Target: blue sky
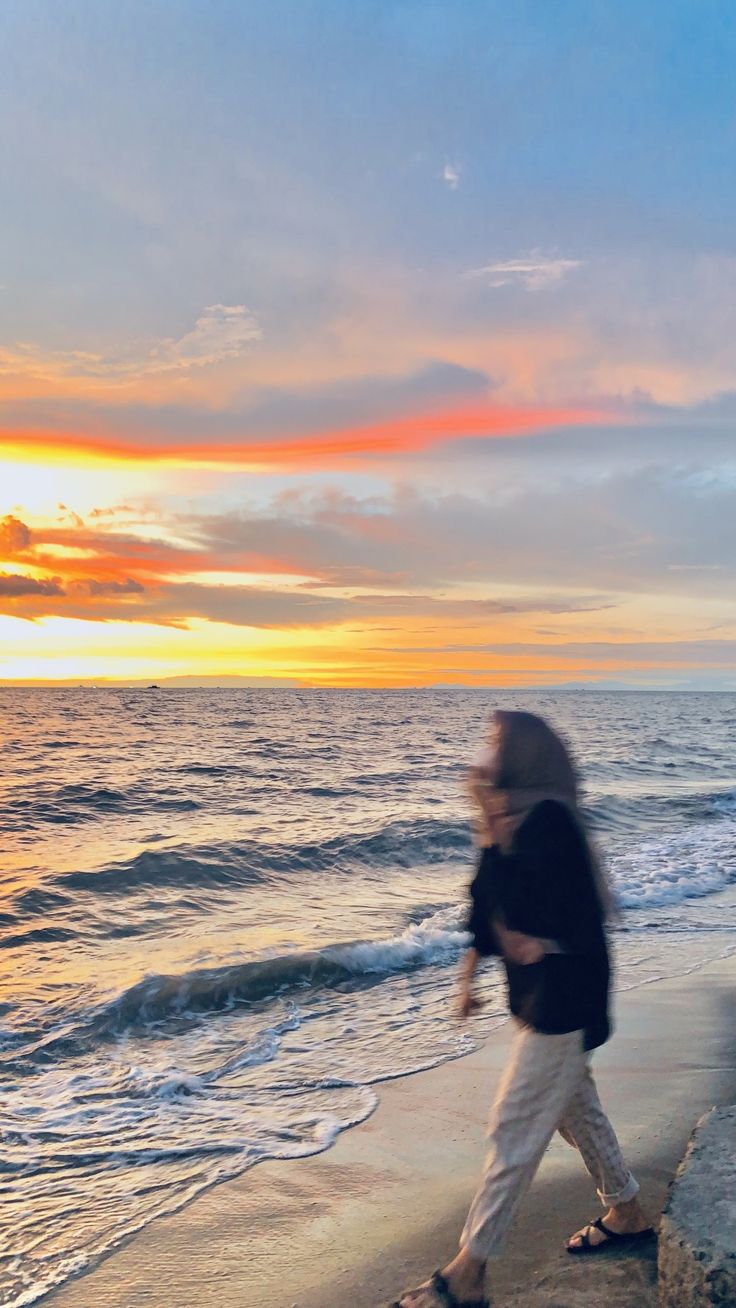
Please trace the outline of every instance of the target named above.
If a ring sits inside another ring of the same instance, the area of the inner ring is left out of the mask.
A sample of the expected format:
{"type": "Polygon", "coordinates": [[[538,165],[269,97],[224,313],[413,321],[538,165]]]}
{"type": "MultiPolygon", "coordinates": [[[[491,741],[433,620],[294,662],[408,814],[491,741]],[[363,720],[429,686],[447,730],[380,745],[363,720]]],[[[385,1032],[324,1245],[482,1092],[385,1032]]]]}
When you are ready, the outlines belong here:
{"type": "Polygon", "coordinates": [[[332,313],[349,269],[375,261],[459,271],[536,248],[582,259],[647,253],[733,252],[736,14],[730,3],[463,3],[215,3],[20,3],[6,4],[3,134],[7,155],[3,227],[15,260],[5,292],[20,328],[59,337],[63,325],[48,320],[49,295],[84,335],[145,327],[164,334],[177,314],[183,329],[205,302],[256,301],[273,319],[288,318],[295,333],[306,318],[332,313]],[[460,173],[456,190],[439,180],[446,164],[460,173]]]}

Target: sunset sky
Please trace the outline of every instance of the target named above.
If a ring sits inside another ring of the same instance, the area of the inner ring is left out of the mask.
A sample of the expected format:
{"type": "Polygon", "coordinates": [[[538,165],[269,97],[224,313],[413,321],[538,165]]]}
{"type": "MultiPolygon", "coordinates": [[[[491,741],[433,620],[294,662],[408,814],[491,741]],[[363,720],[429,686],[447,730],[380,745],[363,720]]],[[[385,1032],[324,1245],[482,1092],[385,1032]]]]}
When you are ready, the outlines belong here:
{"type": "Polygon", "coordinates": [[[604,684],[736,687],[736,8],[731,0],[267,0],[4,0],[0,113],[0,457],[0,682],[239,677],[335,686],[604,684]]]}

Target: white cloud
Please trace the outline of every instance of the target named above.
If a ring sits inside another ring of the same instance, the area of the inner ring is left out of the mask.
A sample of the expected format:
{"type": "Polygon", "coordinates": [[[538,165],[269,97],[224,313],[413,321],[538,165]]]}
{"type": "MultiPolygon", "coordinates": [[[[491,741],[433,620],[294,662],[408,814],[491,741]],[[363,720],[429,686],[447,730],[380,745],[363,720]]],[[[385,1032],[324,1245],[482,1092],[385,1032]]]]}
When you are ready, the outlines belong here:
{"type": "Polygon", "coordinates": [[[178,340],[171,338],[158,343],[150,350],[148,371],[165,371],[176,369],[206,366],[240,354],[248,344],[261,338],[262,334],[259,324],[252,313],[243,305],[231,306],[216,304],[207,307],[197,320],[193,329],[178,340]]]}
{"type": "Polygon", "coordinates": [[[442,174],[442,179],[448,186],[452,190],[456,190],[459,188],[461,172],[459,165],[453,163],[448,161],[445,164],[442,174]]]}
{"type": "Polygon", "coordinates": [[[0,348],[0,374],[21,374],[52,379],[79,377],[126,381],[138,377],[203,368],[240,355],[254,342],[261,338],[262,332],[256,317],[243,305],[214,304],[205,308],[192,329],[179,338],[168,338],[138,343],[125,353],[105,355],[79,350],[45,352],[33,342],[17,342],[9,349],[0,348]]]}
{"type": "Polygon", "coordinates": [[[463,275],[468,278],[484,279],[490,287],[496,288],[508,285],[521,285],[530,291],[537,291],[559,282],[570,272],[582,266],[582,261],[562,258],[550,258],[543,255],[538,251],[533,251],[528,255],[505,261],[489,264],[469,271],[463,275]]]}

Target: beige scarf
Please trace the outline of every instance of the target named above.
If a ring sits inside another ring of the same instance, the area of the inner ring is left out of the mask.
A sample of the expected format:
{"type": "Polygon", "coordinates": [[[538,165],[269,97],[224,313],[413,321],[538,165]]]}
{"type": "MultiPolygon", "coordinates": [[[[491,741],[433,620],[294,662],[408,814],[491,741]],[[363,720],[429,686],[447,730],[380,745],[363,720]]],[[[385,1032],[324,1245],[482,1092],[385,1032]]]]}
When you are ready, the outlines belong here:
{"type": "Polygon", "coordinates": [[[500,710],[494,714],[495,732],[493,746],[486,759],[480,760],[470,773],[470,792],[478,807],[477,840],[483,848],[497,843],[506,853],[510,850],[516,831],[534,807],[542,801],[553,800],[566,806],[576,822],[587,845],[594,879],[605,920],[616,917],[615,899],[599,856],[589,837],[579,808],[577,775],[569,753],[563,741],[542,718],[527,712],[500,710]]]}

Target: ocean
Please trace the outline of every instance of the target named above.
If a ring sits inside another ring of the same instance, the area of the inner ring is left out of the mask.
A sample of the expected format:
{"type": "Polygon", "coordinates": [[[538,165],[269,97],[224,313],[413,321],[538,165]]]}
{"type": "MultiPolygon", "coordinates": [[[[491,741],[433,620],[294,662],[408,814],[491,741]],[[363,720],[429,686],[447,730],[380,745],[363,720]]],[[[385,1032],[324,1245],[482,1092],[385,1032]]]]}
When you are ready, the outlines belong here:
{"type": "Polygon", "coordinates": [[[0,1033],[0,1172],[0,1304],[27,1306],[161,1214],[170,1213],[216,1182],[240,1175],[263,1159],[295,1158],[327,1149],[339,1133],[372,1113],[383,1081],[465,1055],[506,1018],[501,977],[493,962],[483,969],[484,1016],[464,1025],[453,1016],[456,963],[464,944],[465,893],[474,862],[463,776],[495,707],[523,707],[546,715],[572,743],[584,777],[586,812],[607,860],[623,913],[613,936],[618,989],[642,985],[736,951],[736,695],[712,693],[97,689],[0,689],[2,867],[0,1033]]]}

